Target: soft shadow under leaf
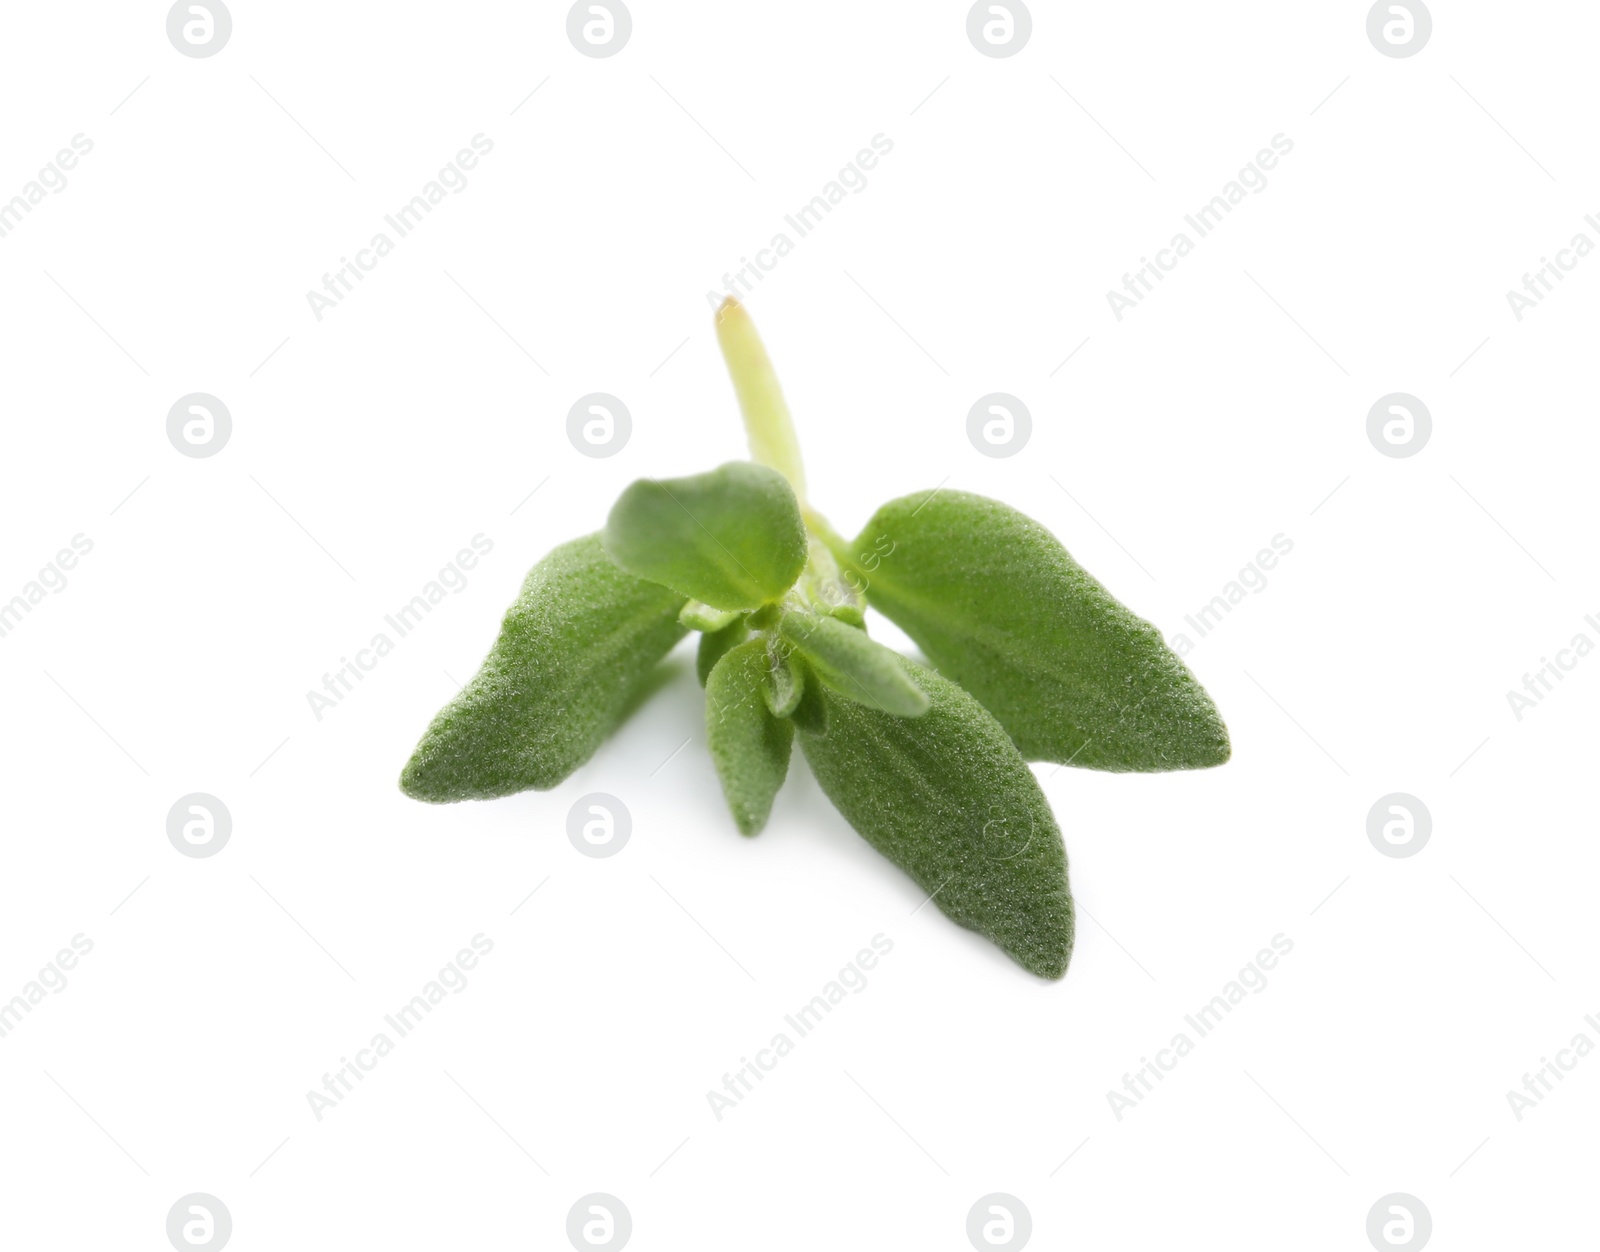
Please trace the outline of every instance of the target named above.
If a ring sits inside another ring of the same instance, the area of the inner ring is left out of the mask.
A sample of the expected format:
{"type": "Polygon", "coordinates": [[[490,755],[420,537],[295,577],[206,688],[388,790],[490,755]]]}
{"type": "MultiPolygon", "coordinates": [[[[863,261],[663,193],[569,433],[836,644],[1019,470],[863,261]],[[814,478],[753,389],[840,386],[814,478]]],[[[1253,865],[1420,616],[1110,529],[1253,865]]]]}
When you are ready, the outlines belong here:
{"type": "Polygon", "coordinates": [[[677,619],[685,597],[621,571],[603,552],[598,533],[559,546],[533,568],[503,622],[499,636],[475,677],[433,720],[401,775],[401,789],[414,798],[434,802],[492,798],[524,790],[553,788],[591,756],[603,740],[657,682],[656,665],[686,633],[677,619]]]}

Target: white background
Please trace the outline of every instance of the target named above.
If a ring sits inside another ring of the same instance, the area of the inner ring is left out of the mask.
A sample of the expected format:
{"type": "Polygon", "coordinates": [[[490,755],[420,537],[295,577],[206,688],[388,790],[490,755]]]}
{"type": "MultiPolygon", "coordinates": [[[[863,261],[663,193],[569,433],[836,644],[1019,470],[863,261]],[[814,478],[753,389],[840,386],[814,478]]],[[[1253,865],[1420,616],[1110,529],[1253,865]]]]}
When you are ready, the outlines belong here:
{"type": "Polygon", "coordinates": [[[0,874],[0,998],[10,998],[80,932],[94,951],[0,1043],[4,1227],[16,1247],[162,1249],[172,1202],[205,1191],[231,1210],[234,1248],[561,1247],[572,1202],[600,1190],[627,1203],[638,1249],[962,1247],[973,1201],[1003,1191],[1027,1205],[1037,1246],[1361,1249],[1372,1203],[1400,1191],[1426,1203],[1438,1249],[1580,1246],[1590,1220],[1600,1059],[1587,1058],[1519,1122],[1505,1096],[1600,1013],[1594,922],[1593,701],[1600,659],[1586,659],[1519,722],[1505,696],[1600,613],[1592,556],[1593,372],[1600,259],[1587,259],[1519,323],[1505,296],[1599,211],[1591,5],[1435,4],[1431,42],[1406,60],[1373,49],[1363,4],[1035,5],[1031,42],[1006,60],[977,54],[960,4],[634,5],[630,43],[608,60],[574,51],[561,5],[238,4],[228,46],[207,60],[175,52],[160,4],[10,5],[0,55],[0,199],[17,194],[80,132],[94,150],[0,242],[5,455],[0,466],[0,600],[19,593],[76,533],[94,549],[0,644],[8,821],[0,874]],[[1066,980],[1046,984],[944,917],[831,810],[798,755],[767,832],[745,841],[722,810],[688,650],[661,693],[555,791],[447,808],[408,802],[394,784],[415,738],[483,655],[527,568],[555,544],[597,528],[623,485],[745,455],[706,296],[880,132],[894,151],[749,297],[794,409],[817,506],[849,534],[885,499],[941,484],[1000,497],[1044,522],[1117,594],[1171,637],[1278,533],[1294,550],[1187,658],[1230,724],[1233,762],[1203,774],[1114,776],[1036,766],[1065,834],[1081,930],[1066,980]],[[495,944],[470,980],[319,1122],[305,1096],[480,931],[495,944]],[[880,931],[894,952],[720,1123],[705,1096],[880,931]],[[305,698],[479,532],[495,545],[467,582],[319,722],[305,698]],[[480,132],[494,148],[447,201],[319,322],[305,297],[480,132]],[[1116,1118],[1106,1097],[1279,932],[1294,952],[1134,1110],[1116,1118]],[[1105,297],[1280,132],[1294,151],[1120,323],[1105,297]],[[564,433],[568,406],[592,390],[625,400],[634,435],[612,459],[579,456],[564,433]],[[627,803],[634,835],[614,859],[583,858],[564,834],[568,807],[599,790],[627,803]],[[982,457],[965,436],[967,408],[992,390],[1023,398],[1035,430],[1017,456],[982,457]],[[197,390],[227,403],[233,436],[214,458],[181,457],[165,435],[168,407],[197,390]],[[1372,402],[1400,390],[1427,403],[1433,437],[1413,458],[1380,456],[1365,434],[1372,402]],[[190,791],[224,800],[234,831],[214,858],[185,858],[166,839],[167,810],[190,791]],[[1410,859],[1381,856],[1365,833],[1368,809],[1397,790],[1426,803],[1433,838],[1410,859]]]}

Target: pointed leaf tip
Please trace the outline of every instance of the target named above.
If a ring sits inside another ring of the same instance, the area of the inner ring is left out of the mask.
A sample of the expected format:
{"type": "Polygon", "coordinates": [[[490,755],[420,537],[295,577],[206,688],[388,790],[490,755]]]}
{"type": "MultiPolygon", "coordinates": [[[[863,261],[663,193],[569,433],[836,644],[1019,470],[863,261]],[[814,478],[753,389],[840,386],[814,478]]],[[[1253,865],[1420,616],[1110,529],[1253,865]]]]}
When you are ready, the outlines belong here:
{"type": "Polygon", "coordinates": [[[399,787],[411,798],[436,803],[492,798],[524,790],[553,788],[591,756],[646,687],[656,665],[686,633],[677,620],[684,597],[619,570],[603,553],[598,534],[557,547],[531,570],[478,674],[434,718],[402,772],[399,787]]]}
{"type": "Polygon", "coordinates": [[[898,662],[931,700],[925,716],[915,720],[893,716],[823,689],[821,699],[827,709],[826,737],[801,729],[801,744],[820,786],[853,827],[882,854],[906,871],[939,909],[961,925],[989,937],[1030,972],[1046,978],[1062,978],[1069,963],[1074,937],[1074,913],[1061,834],[1038,782],[999,723],[961,687],[903,656],[898,662]]]}
{"type": "Polygon", "coordinates": [[[1027,758],[1119,772],[1205,768],[1223,764],[1231,755],[1227,730],[1212,699],[1156,629],[1116,600],[1043,526],[1002,502],[944,489],[894,500],[880,509],[852,546],[854,568],[867,584],[868,601],[907,632],[941,673],[959,683],[995,715],[1027,758]]]}
{"type": "Polygon", "coordinates": [[[793,722],[773,715],[768,706],[771,662],[766,641],[754,638],[731,649],[715,665],[706,684],[706,719],[708,744],[726,800],[739,831],[748,836],[758,834],[768,819],[776,795],[786,778],[794,731],[793,722]]]}
{"type": "Polygon", "coordinates": [[[897,653],[870,639],[863,630],[835,617],[801,613],[785,613],[779,624],[780,637],[803,655],[813,671],[840,695],[899,717],[917,718],[929,709],[929,699],[905,670],[897,653]]]}

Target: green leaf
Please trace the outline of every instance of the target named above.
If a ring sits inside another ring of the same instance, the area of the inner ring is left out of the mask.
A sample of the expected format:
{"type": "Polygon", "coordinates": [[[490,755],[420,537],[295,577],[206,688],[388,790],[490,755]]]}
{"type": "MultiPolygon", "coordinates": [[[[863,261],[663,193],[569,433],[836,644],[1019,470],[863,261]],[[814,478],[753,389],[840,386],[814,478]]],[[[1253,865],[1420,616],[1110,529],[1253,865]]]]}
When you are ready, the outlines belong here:
{"type": "Polygon", "coordinates": [[[699,642],[696,663],[697,675],[701,685],[705,686],[714,667],[724,654],[748,638],[750,632],[742,619],[737,619],[720,630],[703,633],[699,642]]]}
{"type": "Polygon", "coordinates": [[[928,709],[928,698],[905,672],[896,653],[870,639],[863,630],[831,616],[818,616],[807,613],[785,613],[779,624],[779,635],[800,652],[820,679],[843,696],[899,717],[918,717],[928,709]]]}
{"type": "Polygon", "coordinates": [[[796,582],[806,563],[807,540],[797,501],[785,478],[775,470],[748,462],[732,462],[705,474],[670,480],[639,479],[628,487],[613,507],[604,532],[605,550],[626,572],[672,588],[717,610],[748,610],[777,599],[796,582]]]}
{"type": "Polygon", "coordinates": [[[777,717],[789,717],[794,714],[803,697],[806,683],[804,667],[798,656],[787,650],[779,650],[785,654],[777,657],[771,673],[771,681],[765,692],[769,709],[777,717]]]}
{"type": "Polygon", "coordinates": [[[468,685],[435,717],[403,771],[399,785],[408,796],[432,802],[493,798],[524,790],[553,788],[592,755],[642,690],[656,665],[685,634],[677,619],[684,597],[619,570],[606,556],[597,533],[559,546],[530,571],[489,655],[468,685]]]}
{"type": "Polygon", "coordinates": [[[697,600],[689,600],[679,614],[679,623],[691,630],[709,633],[721,631],[741,618],[741,612],[714,609],[697,600]]]}
{"type": "Polygon", "coordinates": [[[817,611],[840,619],[850,625],[861,626],[864,622],[865,599],[858,589],[859,580],[853,573],[847,576],[842,573],[835,557],[822,539],[812,536],[809,542],[809,560],[799,585],[803,599],[817,611]]]}
{"type": "Polygon", "coordinates": [[[823,685],[814,674],[807,673],[807,667],[796,653],[786,659],[802,677],[800,698],[790,716],[796,728],[819,738],[826,735],[828,727],[827,708],[823,685]]]}
{"type": "Polygon", "coordinates": [[[997,721],[963,689],[905,657],[897,661],[931,701],[929,711],[916,721],[900,718],[824,692],[829,729],[825,738],[801,731],[802,748],[822,789],[855,829],[881,853],[905,870],[950,918],[992,939],[1030,972],[1055,979],[1065,974],[1073,945],[1074,917],[1063,842],[1049,806],[1033,774],[997,721]]]}
{"type": "Polygon", "coordinates": [[[892,501],[879,510],[850,551],[853,566],[868,584],[868,601],[903,628],[941,673],[963,686],[997,717],[1025,757],[1113,771],[1150,771],[1208,767],[1225,763],[1231,752],[1227,730],[1211,698],[1153,626],[1133,614],[1072,559],[1057,539],[1035,521],[1000,502],[965,493],[938,491],[892,501]]]}
{"type": "Polygon", "coordinates": [[[729,807],[741,833],[751,837],[764,827],[775,797],[786,777],[794,733],[793,724],[770,713],[766,698],[771,662],[765,640],[753,639],[734,647],[718,661],[706,684],[706,714],[708,745],[729,807]]]}

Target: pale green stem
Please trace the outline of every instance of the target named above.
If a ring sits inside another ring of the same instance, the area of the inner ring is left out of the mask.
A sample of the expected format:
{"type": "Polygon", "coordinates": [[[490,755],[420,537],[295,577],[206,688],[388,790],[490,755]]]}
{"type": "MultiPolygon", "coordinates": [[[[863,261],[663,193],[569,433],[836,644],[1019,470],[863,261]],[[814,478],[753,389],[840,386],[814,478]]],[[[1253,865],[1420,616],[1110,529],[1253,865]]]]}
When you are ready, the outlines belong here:
{"type": "Polygon", "coordinates": [[[804,470],[790,414],[772,364],[749,313],[737,299],[729,295],[716,313],[717,334],[742,411],[752,459],[783,474],[797,497],[806,526],[821,546],[813,546],[807,562],[807,570],[794,591],[798,604],[808,607],[813,597],[822,596],[835,608],[843,601],[859,604],[861,599],[840,578],[840,566],[850,566],[849,545],[807,501],[804,470]]]}
{"type": "Polygon", "coordinates": [[[752,459],[785,475],[803,508],[806,496],[804,468],[789,412],[770,360],[752,320],[741,303],[730,295],[716,312],[716,330],[744,418],[752,459]]]}
{"type": "Polygon", "coordinates": [[[808,506],[802,505],[802,514],[808,528],[823,544],[842,566],[849,567],[853,563],[848,541],[838,534],[821,514],[808,506]]]}

